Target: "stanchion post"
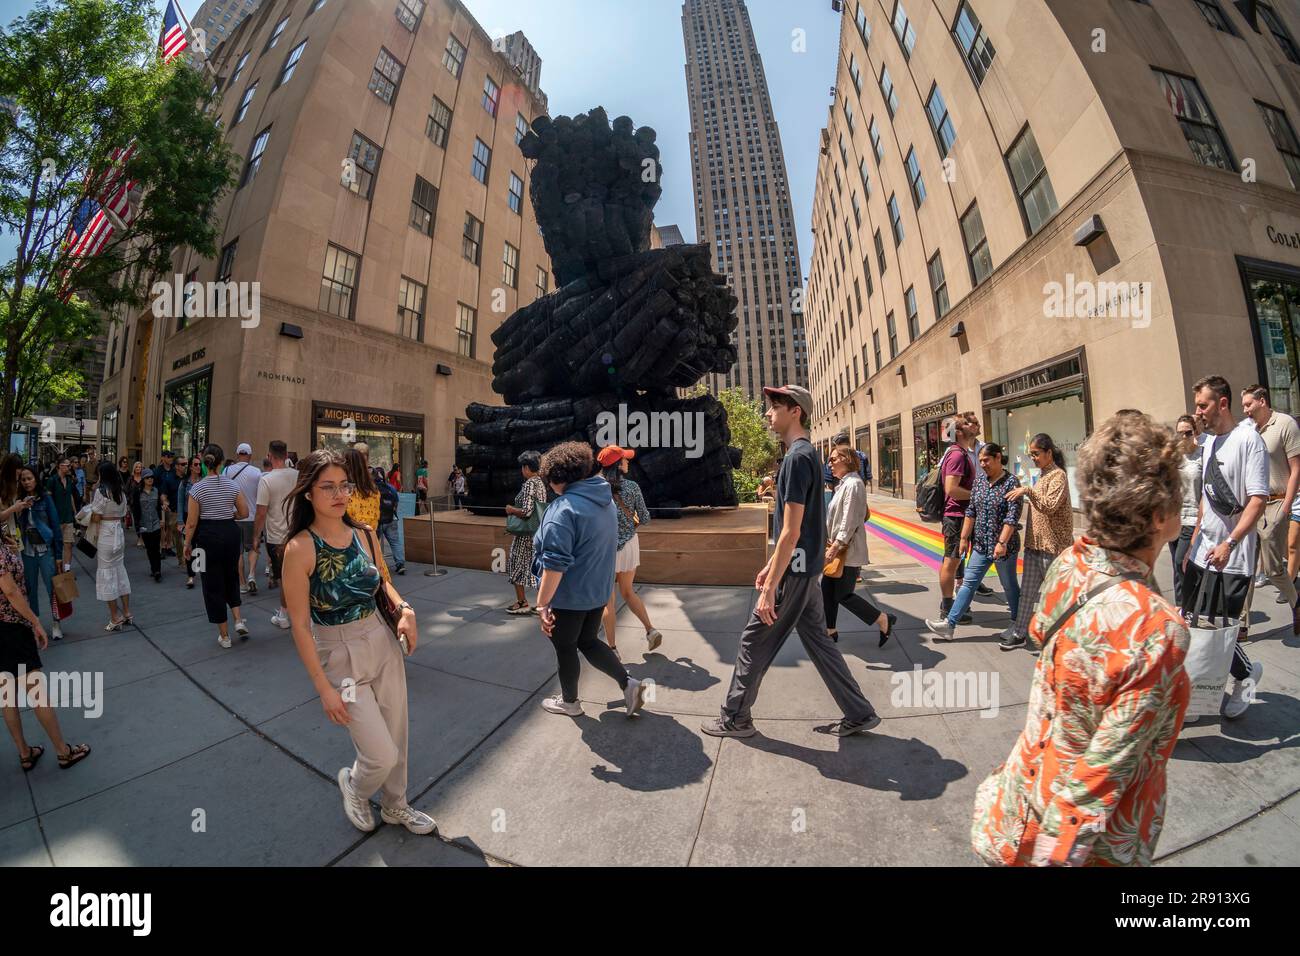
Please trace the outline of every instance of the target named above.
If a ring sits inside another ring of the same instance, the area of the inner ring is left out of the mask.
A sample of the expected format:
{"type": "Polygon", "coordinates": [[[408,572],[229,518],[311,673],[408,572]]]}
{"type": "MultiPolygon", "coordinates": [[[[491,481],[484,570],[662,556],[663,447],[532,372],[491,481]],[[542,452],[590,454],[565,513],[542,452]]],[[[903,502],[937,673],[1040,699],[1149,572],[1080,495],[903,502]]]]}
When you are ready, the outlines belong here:
{"type": "Polygon", "coordinates": [[[428,501],[429,510],[428,514],[429,518],[431,553],[433,568],[424,572],[424,576],[433,577],[441,576],[447,573],[445,569],[439,569],[436,554],[436,543],[434,525],[434,504],[432,500],[428,501]]]}

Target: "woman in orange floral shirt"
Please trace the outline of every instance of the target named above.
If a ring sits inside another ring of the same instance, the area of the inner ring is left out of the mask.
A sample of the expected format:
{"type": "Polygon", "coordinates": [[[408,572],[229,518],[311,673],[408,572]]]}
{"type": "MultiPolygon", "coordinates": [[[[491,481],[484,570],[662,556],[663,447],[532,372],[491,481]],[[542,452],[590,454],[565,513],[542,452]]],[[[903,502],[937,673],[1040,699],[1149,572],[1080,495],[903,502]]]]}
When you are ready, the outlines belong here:
{"type": "Polygon", "coordinates": [[[1077,476],[1088,532],[1052,563],[1042,585],[1042,605],[1030,622],[1030,638],[1044,646],[1032,681],[1026,725],[1005,764],[979,786],[972,830],[973,849],[985,862],[995,865],[1149,865],[1165,818],[1166,765],[1183,723],[1190,686],[1183,664],[1190,637],[1178,611],[1145,583],[1158,553],[1181,532],[1181,454],[1173,434],[1144,415],[1125,414],[1107,420],[1080,449],[1077,476]]]}

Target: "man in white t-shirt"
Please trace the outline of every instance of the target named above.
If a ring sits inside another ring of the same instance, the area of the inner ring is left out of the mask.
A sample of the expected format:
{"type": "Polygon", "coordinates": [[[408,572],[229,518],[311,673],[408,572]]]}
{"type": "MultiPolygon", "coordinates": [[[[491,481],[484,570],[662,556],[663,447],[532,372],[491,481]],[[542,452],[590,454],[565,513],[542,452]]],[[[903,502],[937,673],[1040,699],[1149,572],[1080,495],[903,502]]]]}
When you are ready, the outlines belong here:
{"type": "MultiPolygon", "coordinates": [[[[288,542],[289,518],[285,513],[284,504],[298,481],[298,472],[287,464],[287,444],[281,441],[272,441],[269,446],[271,469],[260,476],[256,497],[256,511],[254,533],[254,541],[258,541],[265,530],[270,574],[267,587],[273,589],[279,586],[284,545],[288,542]]],[[[271,623],[287,630],[291,625],[287,609],[281,596],[280,606],[271,623]]]]}
{"type": "MultiPolygon", "coordinates": [[[[251,461],[252,449],[248,443],[240,443],[237,448],[237,460],[223,471],[223,475],[234,481],[244,496],[246,502],[255,501],[261,472],[251,461]]],[[[254,532],[255,519],[251,512],[246,519],[236,521],[241,533],[241,553],[239,561],[242,574],[246,565],[246,582],[240,589],[241,593],[255,594],[258,590],[255,579],[258,545],[254,532]]]]}
{"type": "MultiPolygon", "coordinates": [[[[1205,426],[1202,460],[1203,487],[1193,544],[1183,582],[1184,611],[1189,617],[1198,606],[1202,615],[1212,610],[1233,619],[1240,618],[1254,570],[1258,543],[1256,528],[1269,496],[1269,459],[1267,449],[1251,418],[1236,424],[1231,411],[1231,387],[1221,376],[1208,376],[1194,385],[1195,413],[1205,426]],[[1200,594],[1201,579],[1205,578],[1205,594],[1200,594]],[[1206,574],[1221,575],[1220,582],[1206,574]],[[1214,600],[1216,590],[1221,596],[1214,600]]],[[[1237,643],[1231,668],[1233,687],[1221,713],[1230,719],[1242,716],[1252,701],[1264,666],[1250,661],[1241,644],[1237,643]]]]}

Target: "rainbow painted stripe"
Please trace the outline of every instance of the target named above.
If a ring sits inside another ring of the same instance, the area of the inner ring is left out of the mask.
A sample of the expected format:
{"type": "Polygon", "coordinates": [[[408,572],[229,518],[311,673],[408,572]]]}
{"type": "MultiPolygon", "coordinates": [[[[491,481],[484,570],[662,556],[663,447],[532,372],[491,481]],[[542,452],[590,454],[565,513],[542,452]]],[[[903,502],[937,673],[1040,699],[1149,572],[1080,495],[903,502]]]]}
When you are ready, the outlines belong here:
{"type": "MultiPolygon", "coordinates": [[[[936,527],[908,521],[875,511],[866,526],[868,532],[931,569],[939,570],[943,555],[943,539],[941,531],[936,527]]],[[[1023,560],[1017,559],[1017,574],[1023,573],[1023,560]]],[[[988,575],[996,575],[996,569],[990,566],[988,575]]]]}

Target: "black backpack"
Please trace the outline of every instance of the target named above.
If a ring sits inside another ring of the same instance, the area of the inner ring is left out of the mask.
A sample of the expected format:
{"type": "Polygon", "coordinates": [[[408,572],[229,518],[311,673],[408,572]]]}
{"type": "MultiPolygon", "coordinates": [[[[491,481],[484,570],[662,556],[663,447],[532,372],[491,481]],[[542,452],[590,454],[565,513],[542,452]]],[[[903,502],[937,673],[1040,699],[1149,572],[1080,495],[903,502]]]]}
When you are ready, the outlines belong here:
{"type": "Polygon", "coordinates": [[[380,499],[380,526],[386,526],[395,520],[397,508],[400,500],[398,494],[386,483],[379,483],[380,499]]]}
{"type": "Polygon", "coordinates": [[[916,509],[922,521],[932,523],[940,523],[944,516],[946,497],[942,481],[942,465],[947,456],[946,451],[944,456],[932,468],[917,488],[916,497],[916,509]]]}

